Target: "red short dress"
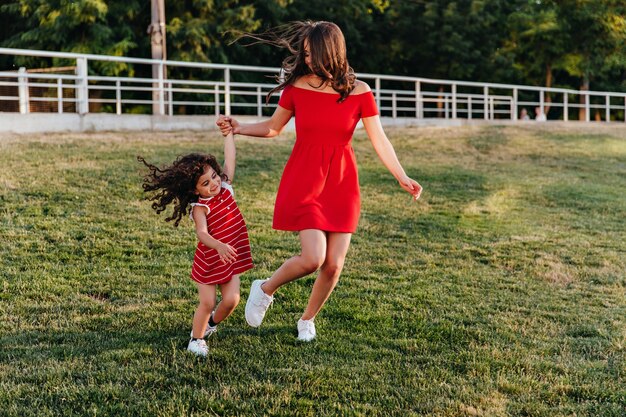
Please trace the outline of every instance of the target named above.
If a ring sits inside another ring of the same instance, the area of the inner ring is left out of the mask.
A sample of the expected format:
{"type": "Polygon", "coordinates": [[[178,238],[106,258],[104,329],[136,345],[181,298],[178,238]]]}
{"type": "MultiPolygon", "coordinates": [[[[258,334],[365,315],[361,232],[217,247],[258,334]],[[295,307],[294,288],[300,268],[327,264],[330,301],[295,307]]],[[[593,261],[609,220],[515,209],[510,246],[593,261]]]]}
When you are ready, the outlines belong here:
{"type": "Polygon", "coordinates": [[[199,199],[197,203],[192,203],[192,206],[201,206],[207,208],[207,218],[208,233],[215,239],[234,247],[237,253],[235,262],[223,264],[216,250],[207,247],[202,242],[198,242],[191,273],[191,278],[201,284],[223,284],[229,282],[234,274],[240,274],[254,267],[252,259],[246,223],[234,199],[234,192],[230,184],[222,181],[222,188],[219,194],[213,197],[199,199]]]}
{"type": "Polygon", "coordinates": [[[273,228],[278,230],[297,231],[308,229],[316,229],[331,232],[355,233],[360,213],[360,194],[356,161],[351,142],[355,127],[361,118],[370,117],[378,114],[376,103],[371,91],[359,94],[351,94],[341,103],[336,102],[341,96],[337,93],[328,93],[305,89],[289,85],[283,91],[278,104],[285,109],[294,112],[296,129],[296,141],[283,173],[276,198],[273,222],[273,228]]]}

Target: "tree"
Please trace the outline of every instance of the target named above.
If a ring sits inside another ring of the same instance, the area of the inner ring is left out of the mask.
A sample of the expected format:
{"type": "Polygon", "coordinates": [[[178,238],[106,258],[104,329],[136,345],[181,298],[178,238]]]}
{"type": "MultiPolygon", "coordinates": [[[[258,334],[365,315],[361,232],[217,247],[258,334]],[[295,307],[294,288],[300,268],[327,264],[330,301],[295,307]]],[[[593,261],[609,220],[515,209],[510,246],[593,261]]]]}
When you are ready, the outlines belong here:
{"type": "MultiPolygon", "coordinates": [[[[285,51],[263,45],[247,48],[241,43],[230,44],[232,31],[257,32],[295,20],[328,20],[339,24],[346,38],[350,63],[357,72],[381,73],[449,79],[590,88],[590,84],[606,90],[626,89],[626,2],[621,0],[302,0],[166,0],[168,59],[173,60],[277,66],[285,56],[285,51]]],[[[142,57],[150,58],[150,40],[146,31],[150,22],[150,3],[144,0],[109,1],[103,0],[0,0],[0,45],[7,47],[142,57]]],[[[133,74],[149,77],[149,67],[101,62],[89,68],[103,75],[133,74]]],[[[170,74],[183,79],[208,75],[170,67],[170,74]]],[[[17,57],[14,63],[32,68],[43,64],[40,58],[17,57]]],[[[68,65],[66,61],[56,59],[44,64],[57,66],[68,65]]],[[[0,66],[6,68],[7,59],[0,56],[0,66]]]]}
{"type": "MultiPolygon", "coordinates": [[[[549,88],[553,86],[554,70],[563,68],[567,51],[566,34],[558,15],[558,10],[554,5],[546,4],[536,0],[531,0],[509,16],[508,23],[510,30],[509,38],[504,43],[504,50],[512,52],[514,59],[514,68],[523,75],[525,82],[537,85],[543,85],[549,88]]],[[[547,104],[543,112],[547,115],[550,109],[551,95],[546,93],[545,100],[547,104]]]]}
{"type": "Polygon", "coordinates": [[[238,0],[207,1],[203,0],[183,0],[179,1],[167,1],[166,10],[168,45],[169,50],[168,55],[169,59],[186,61],[230,63],[227,41],[223,34],[230,30],[253,31],[260,27],[260,22],[255,16],[256,8],[251,4],[241,5],[238,0]]]}
{"type": "MultiPolygon", "coordinates": [[[[106,2],[102,0],[17,0],[0,6],[0,12],[3,16],[4,23],[11,25],[17,24],[26,29],[16,30],[7,38],[1,40],[1,45],[5,47],[99,54],[122,56],[128,54],[136,45],[137,34],[128,23],[137,15],[140,9],[140,2],[136,0],[128,0],[124,2],[106,2]]],[[[95,66],[108,75],[117,75],[132,68],[125,64],[113,63],[99,63],[95,66]]],[[[15,64],[31,67],[41,66],[42,58],[18,57],[15,64]]],[[[66,60],[52,59],[51,65],[58,66],[67,64],[66,60]]]]}
{"type": "Polygon", "coordinates": [[[384,14],[382,23],[386,36],[383,45],[389,51],[386,56],[387,66],[394,69],[392,73],[415,76],[484,81],[486,74],[492,74],[502,62],[494,63],[496,58],[502,61],[502,57],[496,57],[495,53],[500,45],[502,37],[506,35],[506,18],[520,1],[488,0],[433,0],[428,2],[422,1],[403,1],[391,2],[389,8],[384,14]]]}
{"type": "MultiPolygon", "coordinates": [[[[563,57],[565,70],[571,75],[580,78],[580,89],[584,91],[590,90],[591,81],[599,81],[609,78],[611,73],[623,75],[626,68],[626,3],[620,0],[550,0],[549,4],[557,8],[561,26],[565,28],[568,40],[569,50],[563,57]]],[[[582,121],[586,118],[585,109],[581,108],[579,116],[582,121]]],[[[615,84],[611,82],[612,88],[616,88],[615,84]]]]}

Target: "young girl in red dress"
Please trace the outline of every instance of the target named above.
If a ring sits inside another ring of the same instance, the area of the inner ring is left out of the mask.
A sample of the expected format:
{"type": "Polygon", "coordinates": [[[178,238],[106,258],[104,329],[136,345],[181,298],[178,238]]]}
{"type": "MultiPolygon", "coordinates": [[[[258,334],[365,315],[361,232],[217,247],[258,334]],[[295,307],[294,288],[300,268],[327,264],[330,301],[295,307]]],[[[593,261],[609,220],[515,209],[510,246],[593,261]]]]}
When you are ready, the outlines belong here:
{"type": "Polygon", "coordinates": [[[144,192],[158,192],[149,199],[153,201],[152,208],[158,213],[164,211],[169,204],[174,204],[174,212],[165,221],[175,220],[174,227],[178,225],[183,216],[188,212],[194,222],[199,242],[195,254],[190,278],[196,282],[199,295],[199,304],[194,315],[191,336],[188,346],[188,350],[200,356],[207,356],[208,350],[205,339],[217,330],[217,325],[230,315],[238,304],[240,299],[240,274],[253,267],[246,224],[234,199],[234,193],[231,183],[234,177],[236,152],[233,136],[229,134],[225,140],[224,154],[225,160],[223,170],[213,155],[191,154],[178,158],[171,166],[160,169],[138,157],[149,169],[150,173],[145,177],[143,186],[144,192]],[[216,286],[220,287],[222,299],[216,308],[216,286]]]}
{"type": "Polygon", "coordinates": [[[273,223],[275,229],[299,232],[301,253],[285,261],[269,279],[253,281],[245,312],[247,323],[254,327],[260,325],[277,289],[289,282],[319,270],[306,308],[297,325],[299,339],[306,342],[316,337],[314,319],[337,284],[349,246],[352,233],[356,231],[360,210],[360,195],[356,162],[351,142],[355,126],[361,119],[377,154],[402,188],[418,199],[422,190],[420,185],[406,175],[382,127],[373,95],[368,85],[357,79],[347,60],[345,41],[341,30],[332,22],[296,22],[262,36],[248,35],[259,41],[287,48],[292,54],[283,61],[284,81],[268,94],[282,91],[277,109],[269,120],[252,124],[242,124],[232,117],[220,116],[216,122],[224,136],[231,133],[260,137],[273,137],[279,134],[291,117],[295,116],[296,142],[281,179],[276,199],[273,223]]]}

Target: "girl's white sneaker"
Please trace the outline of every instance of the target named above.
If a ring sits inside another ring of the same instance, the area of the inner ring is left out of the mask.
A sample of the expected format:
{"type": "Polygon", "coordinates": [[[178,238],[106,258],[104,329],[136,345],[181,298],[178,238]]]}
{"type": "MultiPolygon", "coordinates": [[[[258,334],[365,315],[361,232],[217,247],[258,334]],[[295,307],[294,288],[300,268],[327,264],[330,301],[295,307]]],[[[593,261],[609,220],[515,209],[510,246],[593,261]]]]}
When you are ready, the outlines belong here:
{"type": "MultiPolygon", "coordinates": [[[[203,336],[205,339],[209,337],[216,332],[217,332],[217,324],[215,327],[211,327],[208,323],[203,336]]],[[[190,334],[190,337],[193,338],[193,329],[190,334]]]]}
{"type": "Polygon", "coordinates": [[[199,339],[193,340],[193,339],[189,342],[187,350],[199,356],[206,357],[208,353],[208,348],[206,343],[204,339],[199,339]]]}
{"type": "Polygon", "coordinates": [[[316,332],[315,327],[314,320],[304,320],[300,319],[297,324],[298,332],[298,340],[304,341],[308,342],[313,340],[316,336],[316,332]]]}

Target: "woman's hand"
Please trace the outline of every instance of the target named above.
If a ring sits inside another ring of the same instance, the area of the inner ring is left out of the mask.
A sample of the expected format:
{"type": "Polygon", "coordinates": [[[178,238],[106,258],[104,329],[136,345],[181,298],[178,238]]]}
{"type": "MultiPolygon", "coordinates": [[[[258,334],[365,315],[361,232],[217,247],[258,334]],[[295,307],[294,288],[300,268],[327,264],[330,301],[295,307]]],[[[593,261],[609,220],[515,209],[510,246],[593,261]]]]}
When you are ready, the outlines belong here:
{"type": "Polygon", "coordinates": [[[418,200],[420,196],[423,189],[419,183],[412,179],[406,176],[398,180],[401,187],[411,194],[413,196],[414,200],[418,200]]]}
{"type": "Polygon", "coordinates": [[[215,248],[223,264],[231,263],[235,261],[237,253],[235,249],[231,246],[227,244],[220,242],[215,248]]]}
{"type": "Polygon", "coordinates": [[[228,116],[220,115],[217,120],[216,124],[220,130],[223,136],[226,136],[231,133],[234,134],[238,134],[240,125],[238,121],[228,116]]]}

